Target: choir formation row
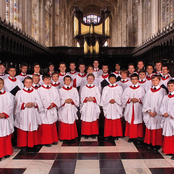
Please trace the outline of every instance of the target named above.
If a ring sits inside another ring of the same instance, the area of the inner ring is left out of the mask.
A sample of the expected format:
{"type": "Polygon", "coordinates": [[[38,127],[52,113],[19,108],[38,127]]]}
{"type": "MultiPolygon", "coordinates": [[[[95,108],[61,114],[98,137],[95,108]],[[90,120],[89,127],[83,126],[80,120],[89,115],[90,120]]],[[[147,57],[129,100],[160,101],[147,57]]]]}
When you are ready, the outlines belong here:
{"type": "MultiPolygon", "coordinates": [[[[155,67],[155,71],[153,65],[147,65],[145,71],[144,63],[140,60],[137,65],[138,70],[136,72],[133,64],[128,64],[128,70],[121,68],[119,62],[115,66],[115,71],[109,74],[108,69],[108,65],[102,65],[102,70],[99,69],[99,64],[96,59],[93,64],[86,67],[83,63],[79,64],[79,72],[76,72],[76,68],[75,63],[71,62],[69,67],[71,72],[66,73],[66,64],[63,62],[59,64],[59,73],[54,71],[54,64],[49,63],[49,73],[42,75],[40,73],[40,65],[35,63],[33,67],[35,72],[31,75],[27,75],[27,63],[21,64],[21,73],[16,76],[16,69],[12,66],[6,69],[4,64],[0,64],[0,148],[0,160],[4,157],[9,157],[13,152],[11,140],[17,133],[17,146],[22,148],[23,152],[28,147],[32,147],[36,145],[44,145],[49,147],[53,145],[57,144],[58,140],[72,140],[78,137],[76,122],[78,118],[77,113],[79,109],[81,116],[81,134],[87,139],[89,136],[93,138],[99,134],[99,129],[98,120],[102,107],[105,119],[104,128],[104,138],[113,137],[117,140],[123,136],[123,132],[121,119],[123,116],[126,122],[125,135],[129,137],[128,142],[137,141],[138,144],[142,140],[148,144],[148,149],[158,150],[162,146],[163,152],[167,154],[174,154],[174,81],[169,73],[169,67],[160,62],[156,62],[155,67]],[[17,128],[14,134],[14,127],[17,128]],[[4,74],[7,70],[8,74],[4,74]],[[58,122],[58,130],[57,127],[57,120],[58,122]]],[[[174,155],[170,158],[174,159],[174,155]]]]}

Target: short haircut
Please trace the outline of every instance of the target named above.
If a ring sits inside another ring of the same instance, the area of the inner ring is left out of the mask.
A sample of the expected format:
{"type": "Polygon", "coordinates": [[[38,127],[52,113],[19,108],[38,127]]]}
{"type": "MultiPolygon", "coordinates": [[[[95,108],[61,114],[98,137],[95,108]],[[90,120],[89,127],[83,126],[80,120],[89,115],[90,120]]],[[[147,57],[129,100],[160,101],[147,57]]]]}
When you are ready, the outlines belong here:
{"type": "Polygon", "coordinates": [[[116,62],[115,65],[118,64],[120,67],[121,65],[121,63],[120,62],[116,62]]]}
{"type": "Polygon", "coordinates": [[[102,67],[103,69],[103,66],[107,66],[109,69],[109,67],[107,64],[103,64],[102,67]]]}
{"type": "Polygon", "coordinates": [[[172,84],[174,84],[174,79],[172,79],[168,81],[167,85],[172,84]]]}
{"type": "Polygon", "coordinates": [[[86,69],[89,69],[87,68],[92,67],[94,71],[94,67],[92,65],[88,65],[86,69]]]}
{"type": "Polygon", "coordinates": [[[36,77],[40,78],[41,77],[37,74],[33,74],[32,77],[36,77]]]}
{"type": "Polygon", "coordinates": [[[63,78],[63,80],[64,82],[66,78],[70,78],[71,82],[72,80],[71,76],[67,75],[63,78]]]}
{"type": "Polygon", "coordinates": [[[115,75],[114,74],[110,74],[109,76],[109,80],[111,77],[115,77],[113,78],[117,79],[115,75]]]}
{"type": "Polygon", "coordinates": [[[72,61],[72,62],[69,63],[69,65],[72,64],[76,65],[76,63],[72,61]]]}
{"type": "Polygon", "coordinates": [[[156,61],[155,64],[160,63],[162,64],[162,61],[156,61]]]}
{"type": "Polygon", "coordinates": [[[51,76],[56,75],[60,76],[58,75],[60,74],[56,71],[54,72],[53,72],[51,76]]]}
{"type": "Polygon", "coordinates": [[[66,67],[66,63],[64,62],[60,62],[59,64],[59,68],[61,64],[64,64],[66,67]]]}
{"type": "Polygon", "coordinates": [[[29,65],[25,62],[23,63],[21,63],[20,68],[24,67],[25,66],[29,67],[27,66],[29,65]]]}
{"type": "Polygon", "coordinates": [[[98,59],[94,59],[93,62],[94,63],[96,61],[98,61],[99,64],[99,60],[98,59]]]}
{"type": "Polygon", "coordinates": [[[160,75],[154,75],[151,77],[151,81],[152,80],[156,78],[160,80],[161,80],[161,79],[160,75]]]}
{"type": "Polygon", "coordinates": [[[48,67],[52,65],[54,66],[54,63],[53,62],[49,62],[48,65],[48,67]]]}
{"type": "Polygon", "coordinates": [[[31,77],[27,76],[26,78],[25,76],[24,82],[25,84],[25,80],[31,80],[33,83],[33,79],[31,77]]]}
{"type": "Polygon", "coordinates": [[[50,78],[51,79],[50,75],[46,73],[46,75],[45,73],[42,77],[42,81],[43,80],[47,78],[50,78]]]}
{"type": "Polygon", "coordinates": [[[153,65],[152,64],[148,64],[146,68],[146,70],[148,66],[150,66],[154,69],[153,65]]]}
{"type": "Polygon", "coordinates": [[[13,68],[14,69],[16,70],[16,67],[14,65],[10,65],[8,68],[8,71],[13,68]]]}
{"type": "Polygon", "coordinates": [[[139,64],[137,63],[142,62],[144,65],[144,61],[142,60],[140,60],[136,63],[139,64]]]}
{"type": "Polygon", "coordinates": [[[167,67],[167,70],[169,70],[169,66],[167,64],[163,64],[162,67],[163,69],[163,67],[167,67]]]}
{"type": "Polygon", "coordinates": [[[137,77],[139,80],[139,78],[138,74],[135,73],[130,76],[131,81],[133,77],[137,77]]]}
{"type": "Polygon", "coordinates": [[[86,66],[85,63],[79,63],[79,66],[82,65],[86,66]]]}
{"type": "Polygon", "coordinates": [[[128,75],[128,70],[124,69],[121,69],[120,74],[125,73],[128,75]]]}
{"type": "Polygon", "coordinates": [[[95,79],[95,78],[94,74],[91,73],[87,75],[87,78],[91,76],[92,77],[95,79]]]}
{"type": "Polygon", "coordinates": [[[36,62],[32,65],[34,66],[32,67],[34,71],[34,67],[37,65],[39,65],[40,68],[40,64],[36,62]]]}
{"type": "Polygon", "coordinates": [[[4,79],[0,78],[0,80],[4,85],[4,79]]]}
{"type": "Polygon", "coordinates": [[[129,69],[129,66],[133,66],[135,69],[135,67],[133,63],[129,63],[128,66],[129,69]]]}
{"type": "Polygon", "coordinates": [[[0,63],[0,67],[1,65],[4,66],[6,69],[6,67],[5,63],[0,63]]]}
{"type": "Polygon", "coordinates": [[[144,70],[140,70],[138,73],[138,74],[143,73],[146,75],[146,71],[144,70]]]}

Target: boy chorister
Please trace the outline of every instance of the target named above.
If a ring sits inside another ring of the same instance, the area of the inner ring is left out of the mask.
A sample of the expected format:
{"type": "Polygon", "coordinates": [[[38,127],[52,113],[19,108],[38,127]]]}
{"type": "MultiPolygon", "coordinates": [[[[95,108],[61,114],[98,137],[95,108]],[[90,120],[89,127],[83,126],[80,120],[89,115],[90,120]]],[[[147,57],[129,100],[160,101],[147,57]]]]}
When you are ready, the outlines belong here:
{"type": "Polygon", "coordinates": [[[1,77],[0,80],[0,116],[0,162],[4,156],[6,158],[13,153],[13,150],[11,140],[11,134],[13,133],[14,129],[13,111],[14,101],[12,94],[3,90],[4,82],[4,81],[1,77]]]}
{"type": "Polygon", "coordinates": [[[83,79],[84,78],[86,77],[85,68],[85,64],[84,63],[80,63],[79,65],[79,69],[80,71],[75,77],[73,81],[73,87],[76,87],[78,89],[80,86],[83,79]]]}
{"type": "Polygon", "coordinates": [[[162,75],[160,84],[162,88],[164,88],[168,94],[167,84],[170,79],[171,81],[171,77],[169,73],[169,66],[167,65],[162,65],[162,74],[160,75],[162,75]]]}
{"type": "Polygon", "coordinates": [[[58,141],[58,139],[57,128],[56,123],[58,119],[58,115],[57,110],[58,109],[60,105],[60,101],[59,94],[56,88],[52,86],[51,85],[51,78],[49,74],[45,74],[44,76],[43,74],[43,79],[44,85],[38,89],[39,94],[44,108],[44,111],[40,113],[41,119],[42,124],[39,129],[40,138],[41,142],[40,143],[48,147],[50,147],[52,143],[52,145],[56,145],[58,141]]]}
{"type": "Polygon", "coordinates": [[[4,90],[8,92],[9,92],[15,96],[17,92],[21,89],[23,89],[24,86],[22,82],[15,77],[16,75],[16,68],[14,66],[10,66],[8,69],[9,77],[4,80],[4,90]]]}
{"type": "Polygon", "coordinates": [[[125,136],[129,136],[129,138],[128,142],[132,142],[135,139],[137,139],[138,144],[141,137],[142,139],[143,135],[143,126],[142,107],[142,103],[144,96],[145,92],[143,88],[139,86],[138,81],[139,78],[137,74],[133,74],[131,77],[131,79],[132,85],[125,89],[122,96],[122,106],[125,108],[124,117],[126,121],[126,123],[125,136]]]}
{"type": "Polygon", "coordinates": [[[21,72],[17,77],[16,75],[17,80],[18,78],[23,84],[25,77],[29,76],[31,76],[27,74],[28,64],[26,63],[22,63],[20,67],[21,72]]]}
{"type": "Polygon", "coordinates": [[[64,81],[63,80],[66,75],[67,75],[66,70],[66,64],[63,62],[62,61],[59,65],[59,71],[60,69],[59,78],[60,87],[61,89],[64,85],[64,81]]]}
{"type": "Polygon", "coordinates": [[[35,75],[32,75],[33,82],[32,87],[37,90],[38,89],[42,86],[39,84],[40,78],[41,77],[37,74],[33,74],[35,75]]]}
{"type": "Polygon", "coordinates": [[[79,95],[77,89],[71,86],[71,81],[72,81],[71,77],[67,75],[67,76],[64,77],[64,84],[63,88],[59,89],[60,100],[60,104],[61,106],[58,111],[59,117],[59,134],[60,140],[69,140],[76,139],[78,136],[76,124],[76,120],[78,119],[77,112],[78,111],[77,107],[79,107],[79,95]]]}
{"type": "Polygon", "coordinates": [[[49,62],[48,65],[49,72],[48,73],[51,77],[54,72],[54,64],[51,62],[49,62]]]}
{"type": "Polygon", "coordinates": [[[102,68],[103,74],[100,76],[98,78],[102,88],[103,88],[109,84],[109,77],[108,79],[109,75],[108,72],[109,68],[108,70],[108,65],[102,65],[102,68]]]}
{"type": "Polygon", "coordinates": [[[81,125],[81,135],[85,135],[85,138],[88,138],[88,136],[92,136],[94,139],[93,135],[94,136],[99,134],[99,129],[98,122],[100,111],[100,106],[99,108],[101,96],[100,93],[99,88],[93,84],[95,77],[93,74],[88,74],[87,77],[88,84],[82,88],[81,95],[81,104],[82,106],[80,111],[81,115],[82,124],[81,125]]]}
{"type": "Polygon", "coordinates": [[[128,71],[126,69],[122,69],[121,72],[121,80],[116,83],[123,88],[123,91],[128,87],[131,85],[131,81],[128,79],[127,74],[128,76],[128,71]]]}
{"type": "Polygon", "coordinates": [[[162,146],[162,138],[161,119],[161,115],[159,109],[160,111],[161,104],[165,94],[166,94],[166,91],[164,89],[159,86],[160,81],[160,77],[159,75],[155,75],[150,79],[152,79],[152,83],[153,87],[146,92],[143,102],[143,109],[142,107],[143,115],[143,119],[146,127],[145,134],[144,142],[148,144],[148,149],[159,150],[160,146],[162,146]]]}
{"type": "Polygon", "coordinates": [[[116,77],[114,74],[110,74],[109,76],[109,80],[110,84],[103,89],[102,97],[101,102],[102,103],[105,120],[104,127],[104,137],[108,137],[111,136],[115,138],[115,140],[118,140],[118,136],[119,137],[123,136],[121,119],[122,115],[122,95],[123,91],[122,87],[117,85],[116,82],[116,77]]]}
{"type": "Polygon", "coordinates": [[[174,80],[170,80],[167,85],[168,87],[169,94],[165,96],[162,102],[162,104],[160,110],[161,113],[163,117],[161,123],[161,124],[163,131],[163,143],[162,147],[163,153],[169,154],[173,154],[173,156],[171,158],[173,161],[174,159],[174,80]]]}
{"type": "Polygon", "coordinates": [[[156,69],[155,74],[158,75],[163,76],[161,75],[162,73],[161,69],[162,67],[162,62],[161,61],[157,61],[155,64],[155,71],[156,69]]]}
{"type": "Polygon", "coordinates": [[[147,80],[146,77],[146,71],[144,70],[140,70],[138,74],[139,76],[139,82],[138,82],[140,86],[144,88],[145,92],[147,92],[152,86],[152,82],[147,80]]]}
{"type": "Polygon", "coordinates": [[[153,70],[154,72],[153,66],[149,64],[146,69],[147,73],[146,78],[150,83],[151,81],[151,79],[153,75],[153,70]]]}
{"type": "Polygon", "coordinates": [[[24,83],[25,87],[16,94],[15,98],[16,102],[15,115],[15,126],[17,129],[17,146],[22,148],[22,151],[26,151],[26,147],[34,147],[34,146],[39,144],[39,133],[38,128],[39,130],[39,125],[41,125],[41,121],[39,113],[39,111],[42,111],[43,109],[42,103],[38,92],[36,91],[38,90],[33,89],[32,86],[33,81],[31,77],[27,77],[24,79],[24,83]]]}
{"type": "Polygon", "coordinates": [[[137,64],[137,69],[136,74],[137,72],[137,75],[140,70],[144,70],[144,62],[141,60],[139,60],[137,64]]]}
{"type": "Polygon", "coordinates": [[[76,76],[79,72],[76,71],[76,67],[75,62],[70,62],[70,67],[69,65],[70,70],[71,71],[66,74],[69,75],[72,79],[73,80],[74,80],[76,76]]]}
{"type": "Polygon", "coordinates": [[[42,75],[40,73],[40,64],[36,63],[34,63],[33,66],[34,74],[33,72],[32,76],[35,74],[39,75],[40,79],[39,84],[41,85],[45,84],[44,83],[42,79],[42,75]]]}
{"type": "Polygon", "coordinates": [[[115,65],[115,72],[114,70],[113,74],[116,75],[117,81],[121,80],[121,73],[120,72],[121,66],[119,62],[118,61],[115,65]]]}
{"type": "Polygon", "coordinates": [[[94,72],[93,73],[96,78],[98,78],[101,74],[102,76],[102,72],[103,73],[101,69],[99,69],[99,62],[96,58],[93,62],[94,72]]]}
{"type": "Polygon", "coordinates": [[[52,75],[52,81],[51,85],[57,89],[57,90],[60,89],[59,75],[59,73],[57,72],[53,72],[52,75]]]}
{"type": "Polygon", "coordinates": [[[130,63],[128,66],[128,77],[130,81],[130,76],[135,73],[135,68],[133,63],[130,63]]]}
{"type": "Polygon", "coordinates": [[[0,78],[4,79],[8,78],[9,75],[5,73],[6,70],[5,63],[0,63],[0,78]]]}

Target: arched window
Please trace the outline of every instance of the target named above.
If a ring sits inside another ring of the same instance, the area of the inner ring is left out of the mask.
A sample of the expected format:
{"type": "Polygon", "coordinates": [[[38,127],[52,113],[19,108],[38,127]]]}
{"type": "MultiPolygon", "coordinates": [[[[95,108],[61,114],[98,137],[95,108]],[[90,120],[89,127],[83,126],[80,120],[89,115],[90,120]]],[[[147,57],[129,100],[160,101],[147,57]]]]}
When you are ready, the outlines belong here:
{"type": "Polygon", "coordinates": [[[92,23],[96,24],[100,22],[100,16],[95,15],[91,14],[92,15],[88,15],[83,17],[83,21],[88,24],[92,23]]]}

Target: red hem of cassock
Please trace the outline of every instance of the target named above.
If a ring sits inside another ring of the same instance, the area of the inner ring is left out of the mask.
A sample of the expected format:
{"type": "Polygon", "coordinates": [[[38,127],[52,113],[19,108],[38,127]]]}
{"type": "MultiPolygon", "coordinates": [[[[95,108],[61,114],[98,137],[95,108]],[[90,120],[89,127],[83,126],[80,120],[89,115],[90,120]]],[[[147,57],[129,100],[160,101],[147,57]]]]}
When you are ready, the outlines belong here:
{"type": "Polygon", "coordinates": [[[40,140],[40,144],[51,144],[55,142],[58,142],[58,136],[56,122],[52,124],[42,124],[39,128],[39,134],[40,140]]]}
{"type": "Polygon", "coordinates": [[[13,151],[11,140],[11,135],[7,135],[9,136],[1,137],[0,138],[0,158],[3,158],[5,156],[10,155],[14,152],[13,151]]]}
{"type": "Polygon", "coordinates": [[[88,122],[82,121],[81,128],[81,135],[98,135],[99,133],[99,129],[98,120],[92,122],[88,122]]]}
{"type": "Polygon", "coordinates": [[[160,145],[161,147],[162,143],[162,129],[157,129],[151,130],[146,127],[145,134],[144,142],[148,144],[152,144],[153,146],[160,145]]]}
{"type": "Polygon", "coordinates": [[[170,137],[164,136],[162,149],[163,151],[163,153],[168,154],[174,154],[174,135],[172,136],[168,136],[170,137]]]}
{"type": "Polygon", "coordinates": [[[130,138],[134,138],[143,137],[143,123],[138,124],[134,124],[134,103],[133,106],[132,117],[131,124],[127,122],[126,123],[125,136],[128,136],[130,138]]]}
{"type": "Polygon", "coordinates": [[[122,125],[120,117],[119,119],[113,119],[115,120],[105,118],[104,131],[104,137],[110,137],[108,136],[117,137],[117,136],[121,137],[123,136],[122,125]]]}
{"type": "Polygon", "coordinates": [[[78,136],[76,124],[76,122],[75,122],[72,124],[65,123],[61,122],[59,122],[59,126],[58,131],[59,129],[59,134],[60,140],[71,140],[77,138],[78,136]]]}
{"type": "Polygon", "coordinates": [[[38,130],[34,131],[24,131],[20,129],[17,129],[17,146],[20,147],[32,147],[39,144],[39,134],[38,130]]]}

